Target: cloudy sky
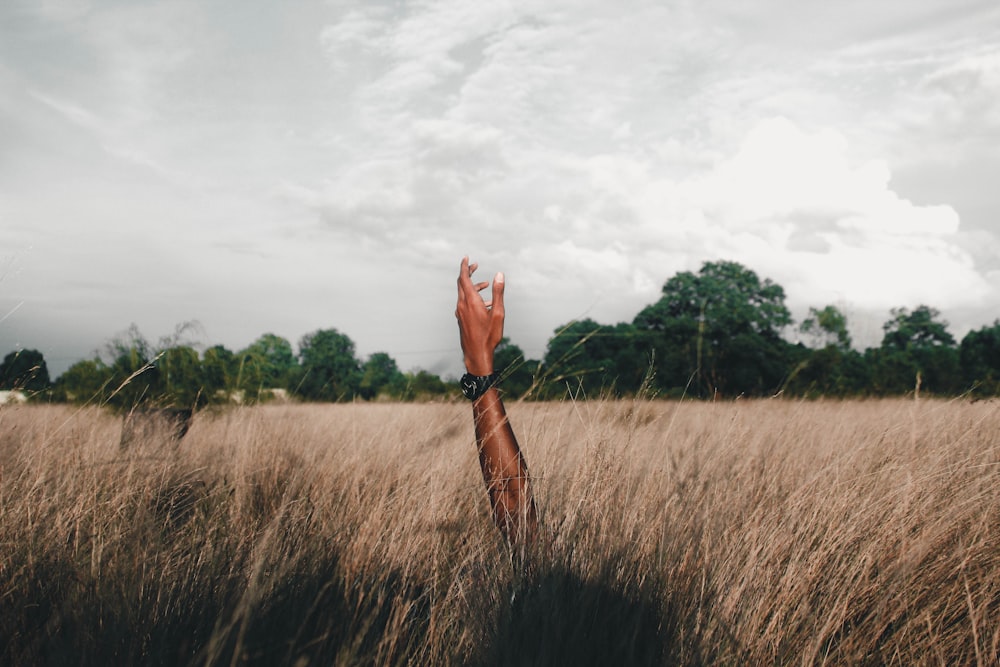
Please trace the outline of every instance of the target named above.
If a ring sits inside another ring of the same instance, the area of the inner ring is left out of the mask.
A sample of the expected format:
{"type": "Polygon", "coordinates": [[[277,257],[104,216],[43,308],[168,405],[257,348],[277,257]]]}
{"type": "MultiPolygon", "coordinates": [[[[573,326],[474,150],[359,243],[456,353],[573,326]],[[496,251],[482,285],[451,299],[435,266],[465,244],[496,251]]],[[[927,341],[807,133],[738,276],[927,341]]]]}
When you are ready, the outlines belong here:
{"type": "Polygon", "coordinates": [[[154,341],[189,319],[200,322],[198,341],[240,349],[267,331],[297,341],[315,329],[335,327],[355,340],[360,357],[387,350],[402,367],[457,375],[461,363],[453,314],[457,268],[463,254],[507,276],[508,335],[531,356],[540,357],[555,327],[586,316],[605,323],[631,320],[670,276],[709,260],[732,259],[781,284],[798,320],[810,306],[838,305],[848,313],[858,343],[877,344],[890,307],[928,304],[941,310],[956,337],[1000,318],[1000,5],[994,0],[670,0],[396,1],[4,0],[0,5],[0,354],[21,347],[41,349],[55,375],[134,323],[154,341]]]}

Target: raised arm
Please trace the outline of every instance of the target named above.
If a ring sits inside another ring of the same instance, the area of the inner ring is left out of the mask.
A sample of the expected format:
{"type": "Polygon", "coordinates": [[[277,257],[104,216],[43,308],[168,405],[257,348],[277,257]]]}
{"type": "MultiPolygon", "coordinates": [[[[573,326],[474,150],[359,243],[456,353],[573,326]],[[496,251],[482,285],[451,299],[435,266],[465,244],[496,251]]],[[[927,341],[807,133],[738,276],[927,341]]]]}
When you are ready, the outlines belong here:
{"type": "Polygon", "coordinates": [[[456,310],[465,365],[467,373],[462,380],[464,393],[471,398],[480,463],[496,525],[513,546],[531,541],[536,533],[537,523],[536,510],[529,482],[527,466],[507,417],[501,396],[495,386],[496,378],[493,362],[494,352],[503,335],[504,317],[504,276],[500,272],[493,278],[492,301],[484,302],[479,292],[490,286],[489,282],[473,283],[472,276],[477,267],[465,257],[462,261],[458,283],[458,300],[456,310]]]}

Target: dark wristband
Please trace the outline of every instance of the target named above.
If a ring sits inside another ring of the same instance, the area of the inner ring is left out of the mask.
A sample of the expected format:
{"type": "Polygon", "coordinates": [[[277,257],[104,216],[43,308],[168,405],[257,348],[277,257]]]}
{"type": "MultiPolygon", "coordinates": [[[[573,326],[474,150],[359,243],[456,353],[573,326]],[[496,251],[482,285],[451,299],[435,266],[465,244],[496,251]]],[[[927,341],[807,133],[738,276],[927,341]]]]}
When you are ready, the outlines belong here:
{"type": "Polygon", "coordinates": [[[462,391],[466,398],[473,401],[480,397],[491,387],[495,385],[499,376],[494,372],[486,376],[477,376],[469,373],[465,373],[460,380],[460,384],[462,391]]]}

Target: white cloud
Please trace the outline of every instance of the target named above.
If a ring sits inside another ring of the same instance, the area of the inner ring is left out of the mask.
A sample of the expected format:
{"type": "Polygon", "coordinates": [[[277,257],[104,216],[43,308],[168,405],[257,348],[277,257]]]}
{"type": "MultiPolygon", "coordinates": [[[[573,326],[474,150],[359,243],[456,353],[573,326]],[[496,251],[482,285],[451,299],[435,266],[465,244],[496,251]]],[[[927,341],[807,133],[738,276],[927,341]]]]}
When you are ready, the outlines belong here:
{"type": "Polygon", "coordinates": [[[337,70],[344,70],[355,61],[361,50],[377,54],[385,50],[385,38],[387,9],[379,7],[368,7],[350,11],[336,23],[324,27],[320,33],[320,40],[325,49],[331,65],[337,70]]]}
{"type": "Polygon", "coordinates": [[[688,192],[692,205],[706,213],[714,230],[729,229],[731,241],[722,245],[731,256],[785,284],[790,300],[808,306],[842,299],[863,308],[883,308],[920,303],[963,305],[981,303],[993,291],[957,238],[959,215],[948,206],[917,206],[891,191],[889,167],[882,161],[851,166],[847,141],[830,130],[809,136],[784,119],[765,121],[751,132],[738,154],[692,185],[688,192]],[[797,245],[793,235],[812,236],[814,244],[797,245]]]}
{"type": "MultiPolygon", "coordinates": [[[[919,302],[979,303],[990,288],[956,240],[960,218],[953,207],[916,205],[892,189],[890,164],[874,145],[858,144],[864,133],[839,131],[839,115],[851,112],[854,101],[810,87],[796,70],[753,70],[774,60],[753,56],[734,62],[727,17],[709,29],[693,14],[642,3],[612,15],[596,5],[577,8],[575,21],[552,20],[555,13],[521,4],[491,10],[478,19],[443,2],[426,11],[397,22],[350,19],[342,27],[354,25],[368,47],[374,34],[384,70],[357,98],[380,167],[360,167],[329,190],[328,206],[348,207],[340,219],[364,219],[367,206],[422,223],[402,230],[403,238],[440,234],[509,258],[509,269],[538,292],[565,276],[574,276],[562,317],[599,313],[609,319],[629,319],[642,299],[655,299],[658,285],[676,270],[695,269],[706,259],[733,258],[786,284],[792,300],[810,304],[841,298],[869,309],[919,302]],[[811,121],[808,128],[774,113],[784,107],[811,121]],[[669,25],[676,39],[664,40],[650,27],[669,25]],[[728,78],[718,75],[720,62],[733,71],[728,78]],[[474,47],[463,55],[455,50],[465,43],[474,47]],[[690,91],[689,99],[677,99],[680,90],[690,91]]],[[[867,50],[846,50],[839,64],[827,57],[794,58],[828,77],[843,76],[851,59],[885,57],[895,37],[867,50]]],[[[939,68],[946,59],[911,59],[898,67],[939,68]]],[[[794,48],[807,55],[811,44],[799,41],[794,48]]]]}
{"type": "Polygon", "coordinates": [[[815,220],[830,220],[836,229],[822,230],[828,234],[838,230],[878,234],[952,235],[958,230],[958,215],[947,206],[918,207],[900,198],[889,188],[890,172],[884,161],[872,161],[853,167],[849,164],[847,140],[841,135],[829,129],[812,135],[803,132],[785,118],[764,120],[752,130],[736,155],[690,187],[690,193],[697,205],[727,228],[752,228],[756,225],[815,220]]]}
{"type": "Polygon", "coordinates": [[[40,16],[48,20],[59,21],[71,21],[79,19],[87,15],[93,8],[93,0],[22,0],[19,4],[35,12],[40,16]]]}
{"type": "Polygon", "coordinates": [[[935,96],[931,107],[935,121],[951,127],[968,127],[973,124],[1000,127],[1000,49],[994,47],[973,54],[965,55],[936,69],[925,76],[922,82],[922,87],[935,96]]]}
{"type": "Polygon", "coordinates": [[[427,311],[449,313],[454,266],[465,252],[508,274],[514,340],[538,351],[555,326],[582,315],[608,321],[629,320],[673,273],[716,259],[734,259],[784,285],[792,301],[807,306],[835,300],[874,309],[922,302],[995,316],[998,228],[992,181],[1000,163],[1000,129],[995,10],[977,2],[944,11],[938,2],[849,3],[813,12],[790,0],[754,4],[543,1],[297,4],[251,10],[242,3],[158,2],[126,5],[52,0],[0,24],[0,139],[0,241],[32,246],[50,262],[29,280],[38,303],[72,292],[102,317],[125,327],[150,293],[200,313],[216,313],[226,323],[203,322],[210,332],[253,326],[239,345],[287,321],[293,339],[310,327],[341,326],[357,339],[359,349],[430,350],[452,345],[453,321],[436,322],[427,311]],[[393,327],[401,313],[377,310],[378,296],[401,289],[393,275],[406,275],[406,317],[426,340],[412,343],[393,327]]]}
{"type": "Polygon", "coordinates": [[[103,132],[103,125],[98,117],[91,111],[71,101],[60,100],[35,90],[30,90],[29,95],[57,112],[75,124],[92,131],[103,132]]]}

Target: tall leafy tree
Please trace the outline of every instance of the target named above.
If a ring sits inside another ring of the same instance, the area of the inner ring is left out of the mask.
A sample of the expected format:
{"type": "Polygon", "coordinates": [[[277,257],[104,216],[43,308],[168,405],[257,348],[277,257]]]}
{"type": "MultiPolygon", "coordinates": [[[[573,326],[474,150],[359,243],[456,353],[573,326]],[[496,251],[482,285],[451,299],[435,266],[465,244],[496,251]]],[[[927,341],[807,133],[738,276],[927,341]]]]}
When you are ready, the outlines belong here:
{"type": "Polygon", "coordinates": [[[501,386],[505,394],[515,398],[523,396],[532,386],[534,381],[534,372],[539,365],[537,361],[526,360],[524,353],[520,347],[512,343],[507,337],[503,337],[495,350],[494,357],[494,367],[501,377],[501,386]]]}
{"type": "Polygon", "coordinates": [[[921,305],[911,311],[906,308],[895,308],[891,310],[891,317],[883,326],[884,334],[881,347],[867,352],[865,356],[872,368],[872,377],[875,390],[884,393],[902,393],[918,387],[937,393],[949,393],[961,390],[961,373],[958,353],[953,336],[947,330],[948,323],[940,319],[940,311],[925,305],[921,305]]]}
{"type": "Polygon", "coordinates": [[[972,388],[979,394],[1000,395],[1000,320],[996,320],[992,326],[986,326],[966,334],[960,345],[960,364],[965,385],[972,388]]]}
{"type": "Polygon", "coordinates": [[[177,326],[173,334],[161,338],[155,345],[148,340],[134,323],[124,332],[112,338],[106,343],[104,352],[109,370],[108,392],[106,402],[119,409],[127,411],[140,406],[175,407],[190,408],[205,402],[199,355],[185,340],[188,333],[198,327],[197,323],[187,321],[177,326]]]}
{"type": "Polygon", "coordinates": [[[603,382],[601,365],[592,350],[586,346],[601,330],[601,324],[588,318],[563,325],[556,329],[553,337],[549,339],[543,362],[544,363],[546,383],[557,386],[555,392],[560,394],[562,385],[567,381],[576,384],[598,376],[595,382],[590,383],[590,388],[597,390],[603,382]]]}
{"type": "Polygon", "coordinates": [[[897,350],[927,349],[937,347],[950,347],[955,345],[955,340],[947,330],[948,323],[939,319],[940,314],[938,310],[925,305],[921,305],[911,311],[904,307],[891,309],[891,318],[883,326],[884,336],[882,342],[882,348],[897,350]]]}
{"type": "Polygon", "coordinates": [[[801,332],[811,339],[813,347],[820,348],[835,346],[845,351],[851,347],[851,338],[847,328],[847,319],[845,314],[835,306],[829,305],[822,309],[810,308],[808,317],[802,322],[799,328],[801,332]]]}
{"type": "Polygon", "coordinates": [[[165,349],[160,353],[156,363],[159,370],[160,388],[166,403],[180,407],[191,408],[201,406],[208,402],[209,396],[205,390],[201,362],[197,351],[190,346],[180,345],[165,349]]]}
{"type": "Polygon", "coordinates": [[[843,397],[867,394],[870,381],[868,367],[862,354],[850,348],[845,349],[836,344],[829,344],[820,349],[810,349],[798,345],[799,354],[789,355],[793,364],[784,388],[785,394],[810,397],[843,397]]]}
{"type": "Polygon", "coordinates": [[[333,401],[350,400],[359,393],[362,377],[360,364],[355,356],[355,347],[353,341],[347,336],[334,329],[324,329],[305,335],[299,345],[299,353],[301,369],[301,378],[297,385],[297,392],[306,399],[320,401],[333,401]]]}
{"type": "Polygon", "coordinates": [[[109,386],[112,379],[112,370],[99,358],[87,360],[82,360],[73,364],[57,378],[55,385],[56,392],[62,399],[82,403],[94,402],[101,405],[106,401],[108,394],[115,388],[109,386]]]}
{"type": "Polygon", "coordinates": [[[420,370],[414,373],[408,372],[404,375],[405,382],[404,389],[400,397],[405,401],[428,400],[447,396],[456,392],[456,386],[445,384],[439,376],[426,370],[420,370]]]}
{"type": "Polygon", "coordinates": [[[381,393],[392,394],[400,392],[405,384],[405,379],[396,362],[387,352],[376,352],[369,356],[361,368],[360,392],[363,397],[369,399],[375,398],[381,393]]]}
{"type": "Polygon", "coordinates": [[[113,337],[106,343],[104,353],[108,360],[110,375],[108,402],[117,408],[124,410],[129,410],[141,404],[158,403],[161,396],[160,373],[155,363],[160,352],[142,334],[137,325],[133,323],[126,331],[113,337]]]}
{"type": "Polygon", "coordinates": [[[228,400],[230,393],[236,389],[236,374],[238,370],[238,364],[234,353],[222,345],[216,345],[204,350],[201,363],[204,391],[211,401],[221,397],[228,400]]]}
{"type": "Polygon", "coordinates": [[[834,305],[829,305],[820,310],[811,306],[808,317],[799,325],[799,331],[810,341],[810,349],[800,345],[800,350],[789,355],[791,371],[783,389],[792,395],[816,396],[836,396],[841,397],[865,392],[869,381],[867,369],[862,355],[851,348],[851,338],[848,332],[846,315],[834,305]]]}
{"type": "Polygon", "coordinates": [[[581,389],[585,395],[594,396],[608,392],[627,394],[636,392],[640,387],[649,365],[641,335],[633,324],[602,325],[588,318],[565,325],[556,330],[554,337],[549,341],[543,363],[545,387],[543,397],[556,397],[568,390],[575,393],[581,389]]]}
{"type": "Polygon", "coordinates": [[[236,377],[236,388],[244,392],[244,400],[254,401],[265,389],[289,388],[291,379],[295,374],[297,364],[291,343],[286,339],[272,333],[265,333],[237,354],[236,377]]]}
{"type": "Polygon", "coordinates": [[[48,389],[51,384],[46,362],[42,353],[34,349],[24,349],[8,353],[0,365],[0,389],[7,390],[20,390],[30,392],[35,392],[48,389]]]}
{"type": "Polygon", "coordinates": [[[761,280],[756,273],[735,261],[705,262],[697,274],[689,272],[678,273],[664,284],[660,300],[641,311],[633,321],[636,328],[649,334],[649,342],[656,351],[658,382],[665,388],[685,387],[692,378],[698,380],[694,387],[704,394],[759,394],[775,390],[781,384],[785,371],[786,342],[781,338],[781,331],[791,323],[791,315],[786,306],[784,288],[768,279],[761,280]]]}

